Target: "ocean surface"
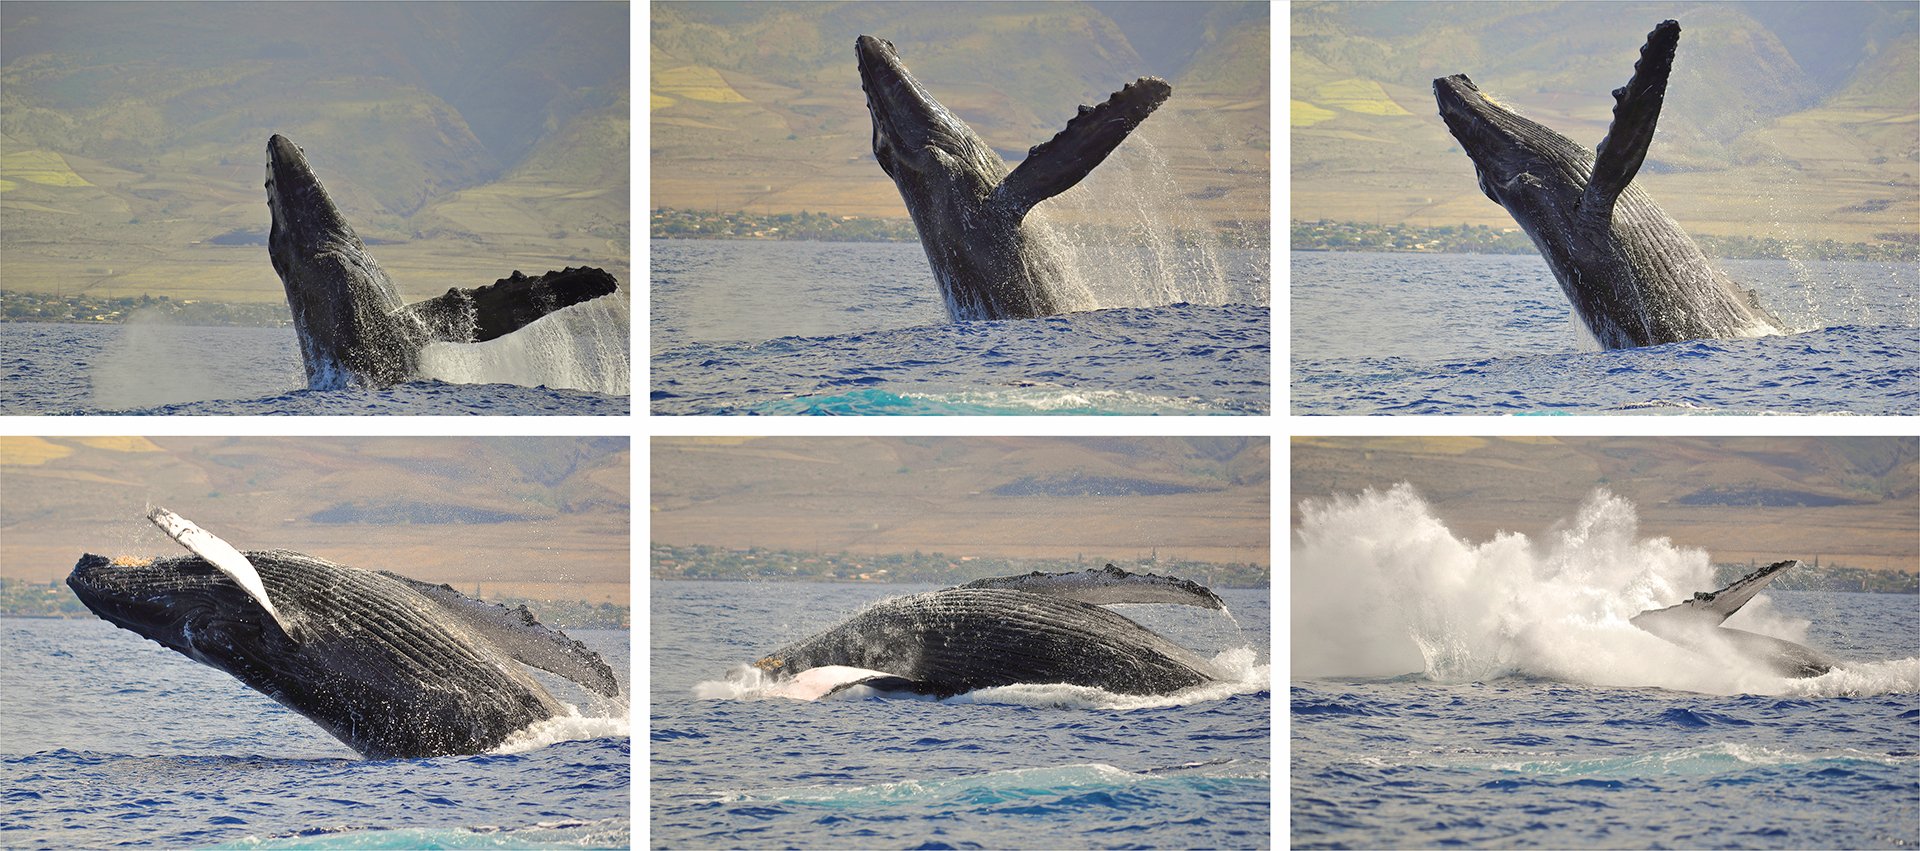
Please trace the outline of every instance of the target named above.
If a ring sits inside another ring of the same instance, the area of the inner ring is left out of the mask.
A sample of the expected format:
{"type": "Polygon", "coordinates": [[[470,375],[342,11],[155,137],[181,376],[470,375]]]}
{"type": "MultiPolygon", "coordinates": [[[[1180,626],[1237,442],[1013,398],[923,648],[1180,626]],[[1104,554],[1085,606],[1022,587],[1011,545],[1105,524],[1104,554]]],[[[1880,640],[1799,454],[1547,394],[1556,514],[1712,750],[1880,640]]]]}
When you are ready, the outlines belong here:
{"type": "Polygon", "coordinates": [[[1168,604],[1114,608],[1234,671],[1236,680],[1170,698],[1138,698],[1067,685],[1021,685],[986,689],[940,702],[870,698],[808,702],[765,696],[727,681],[724,672],[842,621],[874,601],[936,586],[812,583],[650,582],[650,844],[656,848],[1268,848],[1272,842],[1269,592],[1218,588],[1231,616],[1168,604]]]}
{"type": "Polygon", "coordinates": [[[1580,324],[1543,259],[1536,255],[1447,255],[1291,251],[1289,412],[1296,414],[1815,414],[1910,415],[1920,410],[1920,264],[1716,260],[1739,285],[1757,290],[1764,304],[1797,332],[1764,338],[1691,341],[1603,352],[1580,324]]]}
{"type": "MultiPolygon", "coordinates": [[[[223,673],[99,619],[0,619],[0,847],[28,849],[163,848],[369,849],[402,848],[618,848],[631,846],[631,746],[626,699],[612,705],[561,679],[534,672],[553,693],[583,715],[531,727],[524,740],[485,755],[369,762],[312,723],[223,673]]],[[[568,634],[599,651],[631,694],[629,631],[571,630],[568,634]]]]}
{"type": "Polygon", "coordinates": [[[1290,845],[1299,848],[1489,847],[1512,848],[1911,848],[1920,843],[1920,596],[1771,590],[1754,599],[1724,624],[1802,643],[1840,660],[1844,666],[1814,679],[1782,679],[1739,659],[1717,659],[1680,648],[1633,627],[1626,618],[1716,589],[1706,553],[1639,536],[1630,504],[1601,493],[1541,541],[1510,534],[1477,545],[1452,535],[1419,497],[1404,487],[1304,504],[1291,558],[1290,845]]]}
{"type": "Polygon", "coordinates": [[[1073,312],[1041,319],[950,322],[921,245],[910,243],[835,243],[657,239],[651,241],[651,411],[658,414],[1264,415],[1272,411],[1269,253],[1190,246],[1074,250],[1073,312]]]}
{"type": "Polygon", "coordinates": [[[478,344],[432,344],[422,353],[422,378],[385,389],[308,390],[296,333],[292,329],[197,327],[138,321],[122,324],[0,323],[0,415],[629,415],[631,408],[630,310],[624,297],[610,297],[557,311],[508,336],[478,344]]]}

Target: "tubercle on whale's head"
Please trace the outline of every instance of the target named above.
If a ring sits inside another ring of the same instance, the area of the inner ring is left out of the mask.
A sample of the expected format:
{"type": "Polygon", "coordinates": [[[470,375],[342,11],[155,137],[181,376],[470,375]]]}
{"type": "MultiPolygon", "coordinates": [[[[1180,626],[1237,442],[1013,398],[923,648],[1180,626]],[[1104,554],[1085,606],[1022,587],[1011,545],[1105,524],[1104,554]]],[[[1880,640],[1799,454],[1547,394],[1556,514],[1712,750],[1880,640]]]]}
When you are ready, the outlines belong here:
{"type": "MultiPolygon", "coordinates": [[[[270,210],[272,229],[269,241],[270,247],[294,241],[313,246],[323,241],[345,238],[359,246],[359,240],[314,173],[301,148],[285,137],[275,133],[268,142],[265,185],[270,210]]],[[[281,262],[280,251],[271,251],[277,268],[281,262]]]]}
{"type": "MultiPolygon", "coordinates": [[[[1007,171],[1004,163],[976,133],[928,92],[906,68],[891,42],[865,34],[856,40],[858,67],[873,126],[872,148],[877,161],[893,180],[911,179],[907,173],[952,172],[959,175],[989,175],[994,182],[1007,171]],[[962,162],[969,168],[957,168],[962,162]]],[[[975,188],[981,192],[990,191],[991,184],[975,188]]]]}
{"type": "Polygon", "coordinates": [[[262,606],[237,583],[200,557],[114,558],[85,554],[65,581],[85,606],[103,619],[204,663],[244,678],[243,670],[262,665],[263,658],[298,647],[296,640],[278,628],[262,606]]]}
{"type": "Polygon", "coordinates": [[[1536,193],[1584,189],[1592,155],[1555,131],[1518,114],[1481,91],[1467,75],[1459,74],[1433,80],[1434,93],[1440,116],[1475,166],[1481,190],[1489,199],[1511,210],[1515,203],[1528,203],[1536,193]]]}

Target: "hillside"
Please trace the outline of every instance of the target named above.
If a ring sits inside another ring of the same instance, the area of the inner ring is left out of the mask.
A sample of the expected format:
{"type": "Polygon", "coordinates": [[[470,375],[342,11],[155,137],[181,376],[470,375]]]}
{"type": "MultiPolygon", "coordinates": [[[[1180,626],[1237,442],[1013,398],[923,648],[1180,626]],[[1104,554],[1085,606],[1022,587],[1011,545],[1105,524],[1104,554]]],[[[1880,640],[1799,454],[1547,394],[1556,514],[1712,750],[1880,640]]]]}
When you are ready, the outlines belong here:
{"type": "Polygon", "coordinates": [[[1253,562],[1269,567],[1271,443],[1265,438],[727,438],[655,437],[651,447],[650,539],[655,543],[871,554],[942,552],[952,556],[1143,559],[1157,548],[1161,556],[1215,562],[1253,562]]]}
{"type": "Polygon", "coordinates": [[[1656,137],[1637,182],[1691,233],[1810,240],[1920,242],[1920,18],[1920,9],[1901,3],[1721,3],[1641,4],[1343,3],[1307,2],[1290,6],[1291,219],[1515,226],[1511,218],[1477,189],[1474,168],[1437,115],[1431,80],[1460,72],[1521,113],[1590,148],[1603,138],[1611,121],[1612,90],[1626,83],[1648,31],[1662,19],[1677,19],[1684,28],[1656,137]]]}
{"type": "Polygon", "coordinates": [[[277,132],[302,145],[322,182],[409,300],[490,282],[517,269],[533,274],[570,265],[601,265],[625,282],[630,276],[630,132],[629,5],[622,3],[342,4],[89,4],[10,2],[0,9],[0,49],[0,203],[10,290],[271,303],[285,298],[263,247],[269,218],[262,186],[267,138],[277,132]]]}
{"type": "Polygon", "coordinates": [[[358,567],[392,570],[422,580],[452,583],[466,590],[481,582],[491,595],[628,603],[630,456],[625,438],[214,438],[0,437],[0,473],[6,480],[6,499],[0,509],[0,574],[41,583],[62,578],[83,553],[148,556],[180,552],[143,518],[148,505],[163,505],[243,549],[292,549],[358,567]]]}
{"type": "Polygon", "coordinates": [[[1603,488],[1635,504],[1643,537],[1667,536],[1680,545],[1706,549],[1714,562],[1742,562],[1800,558],[1869,569],[1920,570],[1920,443],[1910,438],[1668,438],[1646,437],[1540,438],[1385,438],[1297,437],[1291,442],[1291,524],[1298,527],[1300,500],[1411,482],[1457,536],[1483,542],[1502,530],[1535,538],[1574,514],[1594,489],[1603,488]]]}
{"type": "Polygon", "coordinates": [[[1270,201],[1270,17],[1266,3],[1095,3],[957,4],[886,3],[730,4],[664,2],[650,4],[650,207],[775,213],[804,211],[887,217],[907,215],[898,193],[871,155],[871,127],[853,51],[854,40],[863,33],[891,40],[909,68],[936,98],[981,134],[1012,165],[1064,127],[1079,105],[1098,103],[1138,76],[1158,75],[1175,84],[1175,95],[1134,133],[1131,140],[1077,189],[1043,205],[1049,214],[1069,221],[1090,216],[1095,197],[1145,191],[1125,173],[1137,168],[1166,174],[1176,186],[1149,203],[1191,205],[1203,219],[1266,222],[1270,201]]]}

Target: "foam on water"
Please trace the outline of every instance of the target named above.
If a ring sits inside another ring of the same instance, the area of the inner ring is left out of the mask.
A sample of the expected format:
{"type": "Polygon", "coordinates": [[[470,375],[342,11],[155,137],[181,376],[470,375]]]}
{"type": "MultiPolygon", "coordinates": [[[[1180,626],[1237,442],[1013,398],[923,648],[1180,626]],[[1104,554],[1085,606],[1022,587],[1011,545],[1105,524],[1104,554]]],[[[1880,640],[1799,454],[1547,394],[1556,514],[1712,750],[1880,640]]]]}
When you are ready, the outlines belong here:
{"type": "Polygon", "coordinates": [[[1045,796],[1082,793],[1119,787],[1179,785],[1192,782],[1195,776],[1209,779],[1266,781],[1271,771],[1265,762],[1230,760],[1199,766],[1183,766],[1173,771],[1132,772],[1101,763],[1017,769],[933,780],[916,780],[849,787],[820,786],[720,792],[713,803],[733,803],[759,801],[806,804],[829,807],[883,804],[934,803],[945,801],[970,805],[999,801],[1014,802],[1045,796]]]}
{"type": "Polygon", "coordinates": [[[514,733],[490,752],[501,754],[525,753],[566,741],[583,741],[604,738],[627,738],[631,736],[629,707],[623,701],[606,715],[582,715],[577,707],[566,703],[567,714],[535,723],[514,733]]]}
{"type": "MultiPolygon", "coordinates": [[[[1627,619],[1644,610],[1663,608],[1717,587],[1706,551],[1676,546],[1666,538],[1640,538],[1633,505],[1601,489],[1538,542],[1509,532],[1477,545],[1450,532],[1409,484],[1301,503],[1302,520],[1292,552],[1292,651],[1294,676],[1393,675],[1416,670],[1432,681],[1457,683],[1523,676],[1608,686],[1652,686],[1719,694],[1876,694],[1917,690],[1916,661],[1848,663],[1847,668],[1804,681],[1781,678],[1738,655],[1710,656],[1676,646],[1634,627],[1627,619]]],[[[1762,594],[1724,625],[1804,644],[1808,622],[1782,614],[1762,594]]]]}

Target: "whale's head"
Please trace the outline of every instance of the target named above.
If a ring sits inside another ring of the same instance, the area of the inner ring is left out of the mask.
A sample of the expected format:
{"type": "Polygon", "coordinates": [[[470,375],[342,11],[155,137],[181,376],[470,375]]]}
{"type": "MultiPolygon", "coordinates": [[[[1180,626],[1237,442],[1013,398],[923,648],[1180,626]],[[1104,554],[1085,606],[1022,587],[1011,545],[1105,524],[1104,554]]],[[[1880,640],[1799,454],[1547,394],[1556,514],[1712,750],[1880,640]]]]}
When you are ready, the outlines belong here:
{"type": "Polygon", "coordinates": [[[115,559],[89,554],[82,556],[66,582],[83,604],[103,619],[210,666],[226,671],[251,685],[266,680],[268,671],[285,667],[284,659],[299,652],[298,643],[288,636],[260,604],[235,581],[203,559],[193,556],[147,559],[115,559]]]}
{"type": "Polygon", "coordinates": [[[862,35],[855,41],[858,65],[873,125],[873,153],[881,166],[907,196],[909,190],[963,192],[972,195],[976,204],[984,201],[1008,170],[1003,160],[963,121],[940,103],[908,72],[890,41],[862,35]]]}
{"type": "Polygon", "coordinates": [[[283,282],[311,388],[336,389],[350,384],[391,385],[411,374],[416,364],[422,330],[393,318],[403,305],[394,285],[347,222],[313,172],[301,148],[277,133],[267,145],[266,189],[271,216],[271,229],[268,242],[270,261],[283,282]]]}
{"type": "Polygon", "coordinates": [[[1488,198],[1511,212],[1524,212],[1541,204],[1576,204],[1585,187],[1592,160],[1591,154],[1561,134],[1517,114],[1484,94],[1465,74],[1433,80],[1438,109],[1449,130],[1474,163],[1480,188],[1488,198]]]}

